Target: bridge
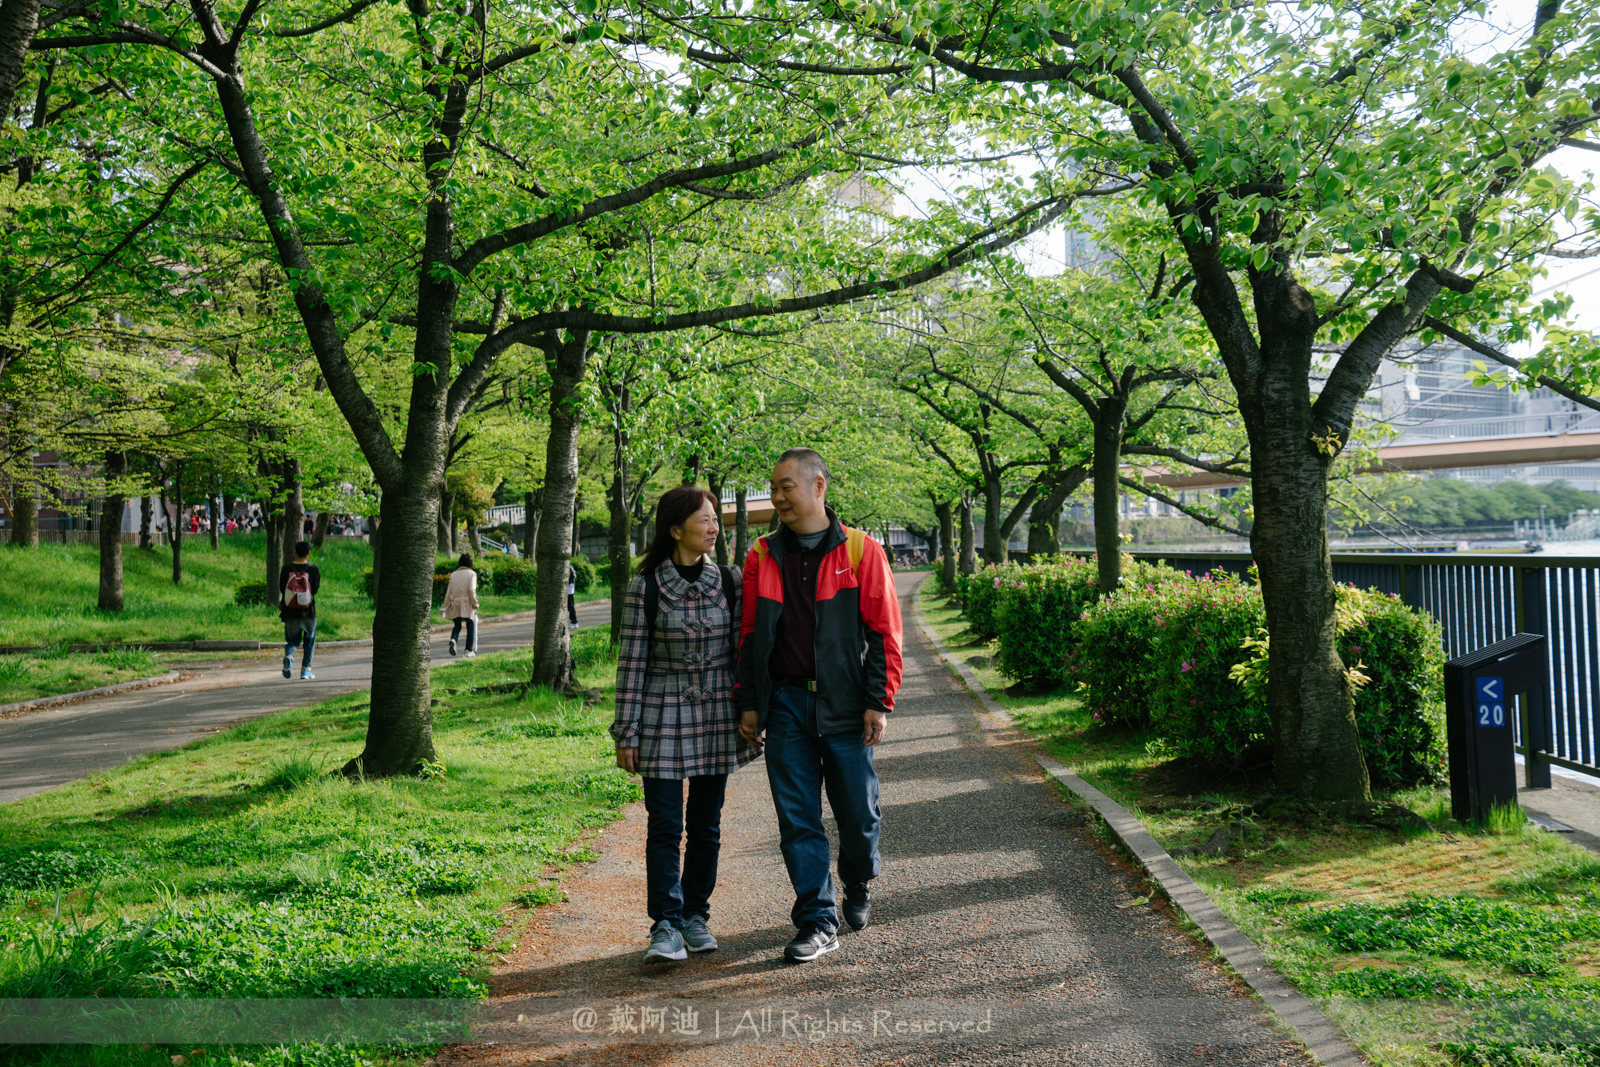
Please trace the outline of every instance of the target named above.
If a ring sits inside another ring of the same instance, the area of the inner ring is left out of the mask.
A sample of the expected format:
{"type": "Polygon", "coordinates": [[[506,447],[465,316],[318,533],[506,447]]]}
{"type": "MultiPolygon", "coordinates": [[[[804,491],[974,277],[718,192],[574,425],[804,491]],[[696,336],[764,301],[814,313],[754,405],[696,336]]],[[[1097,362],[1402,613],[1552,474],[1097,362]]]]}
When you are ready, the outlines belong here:
{"type": "MultiPolygon", "coordinates": [[[[1379,463],[1368,469],[1369,474],[1478,467],[1581,462],[1600,460],[1600,412],[1587,411],[1501,417],[1455,422],[1428,424],[1407,428],[1399,438],[1379,449],[1379,463]]],[[[1147,482],[1177,489],[1223,488],[1242,484],[1242,479],[1204,471],[1176,471],[1154,466],[1143,468],[1147,482]]]]}

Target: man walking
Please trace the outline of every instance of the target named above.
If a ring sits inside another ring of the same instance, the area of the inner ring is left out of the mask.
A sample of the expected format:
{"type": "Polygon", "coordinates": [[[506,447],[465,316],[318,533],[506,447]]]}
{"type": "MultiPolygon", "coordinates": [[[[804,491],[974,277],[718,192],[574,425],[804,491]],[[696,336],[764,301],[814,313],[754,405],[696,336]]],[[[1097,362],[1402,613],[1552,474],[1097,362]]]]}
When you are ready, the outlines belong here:
{"type": "Polygon", "coordinates": [[[315,596],[320,587],[320,569],[308,561],[313,545],[302,539],[295,544],[295,560],[281,569],[279,575],[280,617],[285,627],[285,648],[282,664],[283,678],[292,678],[293,652],[304,642],[300,677],[304,680],[314,680],[311,667],[316,637],[315,596]]]}
{"type": "Polygon", "coordinates": [[[838,948],[836,896],[820,809],[824,787],[839,829],[838,875],[844,890],[843,917],[855,931],[867,926],[870,910],[869,881],[879,874],[880,807],[872,747],[881,741],[901,678],[902,623],[892,572],[883,548],[860,531],[845,528],[824,501],[830,474],[820,454],[806,447],[785,451],[771,474],[772,503],[784,528],[757,541],[745,560],[741,642],[735,701],[741,713],[740,734],[753,744],[765,730],[767,774],[779,821],[781,850],[797,897],[790,916],[799,932],[785,950],[787,960],[803,963],[838,948]]]}

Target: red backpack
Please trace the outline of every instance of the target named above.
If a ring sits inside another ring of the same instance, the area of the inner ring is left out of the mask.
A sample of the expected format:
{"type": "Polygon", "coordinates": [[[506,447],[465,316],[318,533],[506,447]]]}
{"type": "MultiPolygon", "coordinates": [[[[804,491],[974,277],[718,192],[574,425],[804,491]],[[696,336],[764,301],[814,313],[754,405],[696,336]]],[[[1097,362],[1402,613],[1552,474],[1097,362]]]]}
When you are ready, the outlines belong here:
{"type": "Polygon", "coordinates": [[[289,571],[285,587],[283,604],[287,607],[291,606],[306,607],[312,605],[313,599],[309,572],[297,571],[289,571]]]}

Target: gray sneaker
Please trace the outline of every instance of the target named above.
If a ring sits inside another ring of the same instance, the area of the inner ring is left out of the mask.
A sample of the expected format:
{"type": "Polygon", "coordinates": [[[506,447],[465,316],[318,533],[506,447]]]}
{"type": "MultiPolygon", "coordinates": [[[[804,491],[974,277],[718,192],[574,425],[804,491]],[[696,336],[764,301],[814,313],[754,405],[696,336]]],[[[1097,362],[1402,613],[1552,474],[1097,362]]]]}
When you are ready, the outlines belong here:
{"type": "Polygon", "coordinates": [[[696,916],[686,921],[680,932],[689,952],[706,952],[715,950],[719,947],[717,942],[709,930],[703,917],[696,916]]]}
{"type": "Polygon", "coordinates": [[[285,655],[282,661],[282,673],[284,678],[288,679],[292,678],[292,657],[285,655]]]}
{"type": "Polygon", "coordinates": [[[660,960],[685,960],[687,955],[684,938],[681,933],[666,920],[661,920],[652,927],[651,943],[645,954],[645,961],[660,960]]]}

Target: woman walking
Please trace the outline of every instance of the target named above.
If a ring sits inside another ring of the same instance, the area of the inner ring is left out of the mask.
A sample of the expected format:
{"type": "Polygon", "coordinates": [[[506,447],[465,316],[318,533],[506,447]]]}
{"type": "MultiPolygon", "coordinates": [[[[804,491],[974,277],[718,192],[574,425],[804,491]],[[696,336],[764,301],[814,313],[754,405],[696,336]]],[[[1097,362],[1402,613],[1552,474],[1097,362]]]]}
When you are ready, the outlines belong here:
{"type": "Polygon", "coordinates": [[[457,569],[451,574],[442,609],[444,617],[455,620],[448,650],[451,656],[457,655],[458,640],[464,623],[466,630],[465,656],[472,659],[476,654],[476,631],[479,603],[476,590],[478,576],[473,567],[473,557],[469,554],[461,554],[457,569]]]}
{"type": "Polygon", "coordinates": [[[615,720],[611,728],[619,768],[642,775],[647,814],[647,911],[653,925],[645,960],[677,960],[718,947],[707,926],[720,846],[720,818],[728,774],[758,756],[760,748],[740,740],[732,697],[735,646],[740,620],[740,577],[737,571],[708,562],[720,529],[718,502],[710,492],[685,485],[665,493],[656,507],[656,535],[626,591],[618,665],[615,720]],[[681,875],[678,856],[685,838],[681,875]]]}

